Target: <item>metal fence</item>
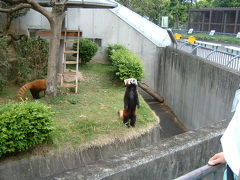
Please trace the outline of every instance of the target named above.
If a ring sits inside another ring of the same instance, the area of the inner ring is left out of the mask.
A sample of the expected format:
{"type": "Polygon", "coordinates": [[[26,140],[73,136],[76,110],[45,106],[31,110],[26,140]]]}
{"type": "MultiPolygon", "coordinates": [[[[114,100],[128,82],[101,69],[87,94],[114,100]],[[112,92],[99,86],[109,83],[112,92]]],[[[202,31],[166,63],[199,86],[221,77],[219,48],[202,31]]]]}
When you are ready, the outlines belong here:
{"type": "Polygon", "coordinates": [[[209,47],[205,47],[200,44],[200,45],[188,43],[187,41],[177,41],[177,49],[179,49],[192,54],[195,55],[199,56],[207,60],[220,64],[238,71],[240,71],[240,55],[235,55],[231,53],[218,50],[217,49],[219,48],[212,46],[211,48],[209,47]]]}
{"type": "Polygon", "coordinates": [[[212,166],[206,165],[188,173],[182,176],[175,179],[176,180],[217,180],[222,179],[224,170],[225,170],[225,164],[218,164],[220,165],[212,166]]]}

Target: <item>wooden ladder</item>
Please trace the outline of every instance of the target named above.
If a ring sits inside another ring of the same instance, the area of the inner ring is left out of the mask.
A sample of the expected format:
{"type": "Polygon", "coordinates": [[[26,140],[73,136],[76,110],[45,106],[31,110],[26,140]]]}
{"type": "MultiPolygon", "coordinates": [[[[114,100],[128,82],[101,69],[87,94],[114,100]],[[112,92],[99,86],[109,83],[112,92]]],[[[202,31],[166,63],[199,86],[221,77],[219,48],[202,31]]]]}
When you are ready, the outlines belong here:
{"type": "Polygon", "coordinates": [[[76,40],[69,40],[68,37],[68,32],[65,28],[64,36],[64,40],[63,55],[63,63],[62,68],[63,66],[61,77],[60,86],[62,87],[66,87],[75,88],[75,93],[79,92],[78,91],[78,77],[79,71],[78,73],[79,57],[79,47],[80,35],[80,31],[78,27],[77,36],[77,49],[76,51],[72,50],[69,50],[67,44],[69,44],[74,45],[72,44],[76,42],[76,40]],[[76,59],[75,61],[71,60],[67,60],[67,55],[70,54],[76,54],[76,59]],[[75,70],[69,69],[67,66],[70,65],[75,65],[75,70]]]}

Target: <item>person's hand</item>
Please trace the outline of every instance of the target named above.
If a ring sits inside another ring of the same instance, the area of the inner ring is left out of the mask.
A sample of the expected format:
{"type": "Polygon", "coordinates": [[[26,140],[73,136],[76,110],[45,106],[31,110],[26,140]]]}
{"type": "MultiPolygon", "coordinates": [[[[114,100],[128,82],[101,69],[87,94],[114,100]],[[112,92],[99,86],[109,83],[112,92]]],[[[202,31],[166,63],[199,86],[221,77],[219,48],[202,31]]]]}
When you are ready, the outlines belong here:
{"type": "Polygon", "coordinates": [[[221,152],[214,155],[214,156],[209,159],[208,164],[208,165],[213,166],[219,164],[220,164],[226,163],[226,160],[225,160],[223,152],[221,152]]]}

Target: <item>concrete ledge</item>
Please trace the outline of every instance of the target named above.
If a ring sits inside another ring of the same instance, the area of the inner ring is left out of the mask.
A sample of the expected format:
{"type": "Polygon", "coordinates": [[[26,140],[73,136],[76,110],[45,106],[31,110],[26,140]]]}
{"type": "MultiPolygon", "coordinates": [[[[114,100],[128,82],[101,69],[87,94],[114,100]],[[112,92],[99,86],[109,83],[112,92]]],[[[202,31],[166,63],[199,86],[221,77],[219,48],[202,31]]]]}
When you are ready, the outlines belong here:
{"type": "Polygon", "coordinates": [[[159,142],[158,144],[152,145],[142,148],[137,148],[128,151],[123,154],[95,162],[73,170],[64,172],[60,174],[41,178],[38,180],[51,180],[55,179],[62,180],[94,180],[98,179],[111,180],[161,180],[159,179],[169,180],[173,179],[192,170],[205,165],[210,157],[217,152],[221,151],[220,138],[225,129],[228,124],[228,121],[223,121],[208,127],[187,132],[159,142]]]}

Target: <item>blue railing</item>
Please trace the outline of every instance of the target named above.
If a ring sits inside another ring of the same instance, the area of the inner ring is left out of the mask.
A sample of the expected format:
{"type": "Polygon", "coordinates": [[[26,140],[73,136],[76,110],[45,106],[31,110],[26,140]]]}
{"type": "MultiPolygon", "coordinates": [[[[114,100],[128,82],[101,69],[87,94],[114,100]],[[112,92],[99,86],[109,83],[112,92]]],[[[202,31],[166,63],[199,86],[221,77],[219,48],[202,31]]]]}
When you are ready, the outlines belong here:
{"type": "Polygon", "coordinates": [[[218,164],[220,165],[212,166],[206,165],[190,172],[182,176],[175,179],[173,180],[202,180],[206,179],[217,180],[222,179],[223,173],[224,170],[226,165],[224,164],[218,164]]]}

